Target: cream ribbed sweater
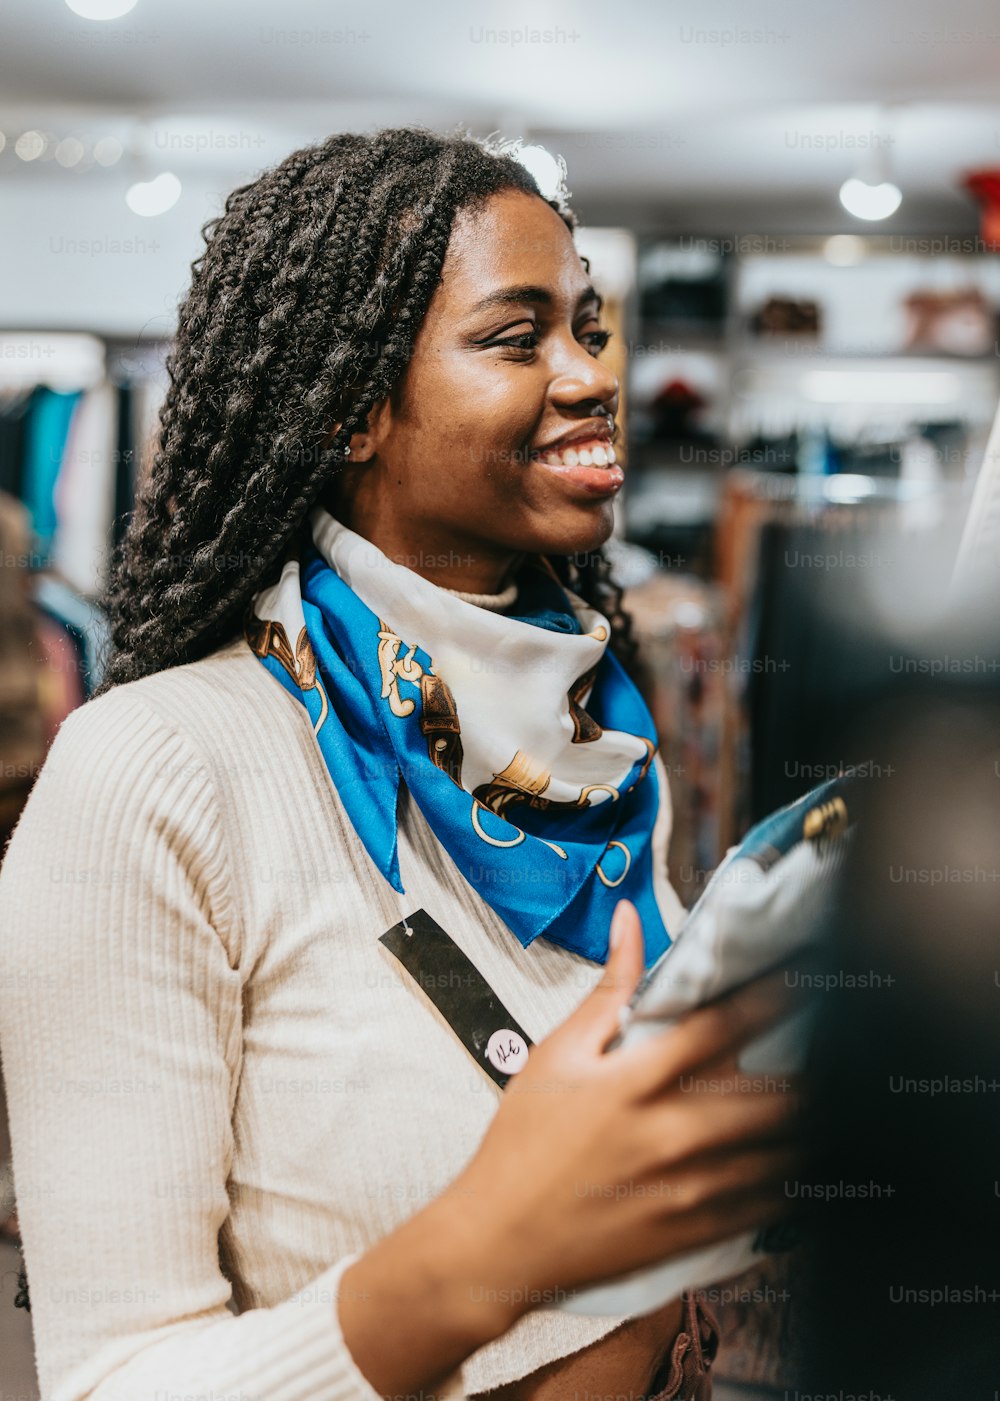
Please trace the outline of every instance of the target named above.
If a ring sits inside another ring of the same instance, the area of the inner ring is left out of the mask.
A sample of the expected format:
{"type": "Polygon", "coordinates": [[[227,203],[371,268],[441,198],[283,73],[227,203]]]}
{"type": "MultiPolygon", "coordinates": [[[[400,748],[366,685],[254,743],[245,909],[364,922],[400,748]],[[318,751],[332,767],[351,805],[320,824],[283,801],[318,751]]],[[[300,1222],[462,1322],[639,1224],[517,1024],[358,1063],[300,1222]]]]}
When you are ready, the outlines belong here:
{"type": "MultiPolygon", "coordinates": [[[[8,1093],[15,1179],[44,1401],[177,1401],[186,1395],[224,1401],[377,1401],[339,1333],[337,1283],[349,1261],[441,1192],[471,1158],[501,1098],[497,1090],[377,938],[418,907],[427,908],[476,964],[517,1020],[537,1042],[564,1019],[600,977],[601,967],[541,938],[525,949],[463,878],[403,789],[398,843],[405,897],[396,894],[369,860],[330,781],[307,714],[239,638],[205,659],[117,687],[68,715],[55,738],[0,868],[0,1044],[8,1093]]],[[[537,1309],[457,1368],[444,1395],[461,1397],[499,1385],[592,1343],[623,1322],[622,1316],[585,1318],[537,1309]]],[[[666,775],[656,757],[663,801],[655,835],[661,902],[668,928],[679,929],[684,912],[665,875],[670,815],[666,775]]]]}

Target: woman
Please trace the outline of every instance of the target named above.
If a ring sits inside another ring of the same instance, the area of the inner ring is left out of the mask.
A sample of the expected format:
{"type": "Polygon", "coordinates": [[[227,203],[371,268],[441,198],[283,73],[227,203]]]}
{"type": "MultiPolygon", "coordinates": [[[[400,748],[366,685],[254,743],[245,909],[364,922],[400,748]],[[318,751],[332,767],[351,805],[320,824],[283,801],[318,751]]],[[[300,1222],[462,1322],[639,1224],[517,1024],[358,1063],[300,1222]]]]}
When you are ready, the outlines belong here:
{"type": "Polygon", "coordinates": [[[54,1401],[203,1393],[291,1401],[425,1394],[560,1398],[605,1386],[634,1395],[705,1395],[714,1341],[707,1313],[686,1299],[642,1318],[572,1316],[555,1307],[568,1291],[729,1235],[780,1213],[793,1096],[689,1087],[734,1074],[738,1047],[778,1014],[786,994],[768,982],[627,1053],[602,1054],[638,977],[684,918],[665,873],[670,801],[648,714],[627,674],[629,630],[601,555],[621,477],[611,445],[619,385],[599,357],[607,336],[562,201],[547,201],[515,158],[465,138],[393,129],[307,147],[228,198],[183,302],[156,452],[108,588],[114,647],[104,687],[62,725],[11,843],[0,880],[3,992],[0,1019],[22,1232],[43,1395],[54,1401]],[[423,909],[467,957],[447,999],[419,989],[378,936],[421,937],[423,909]],[[475,1063],[464,1040],[466,1014],[483,988],[503,1005],[503,1039],[475,1063]]]}

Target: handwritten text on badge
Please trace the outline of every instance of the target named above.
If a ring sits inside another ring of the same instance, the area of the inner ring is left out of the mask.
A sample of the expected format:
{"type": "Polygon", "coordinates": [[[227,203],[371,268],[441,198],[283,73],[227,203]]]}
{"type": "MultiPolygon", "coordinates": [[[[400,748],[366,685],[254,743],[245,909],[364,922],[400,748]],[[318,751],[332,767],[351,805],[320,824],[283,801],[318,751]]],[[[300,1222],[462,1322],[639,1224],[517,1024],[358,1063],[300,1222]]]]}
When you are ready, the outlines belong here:
{"type": "Polygon", "coordinates": [[[499,1029],[490,1036],[486,1049],[487,1058],[495,1068],[509,1075],[519,1072],[527,1063],[529,1047],[521,1035],[510,1029],[499,1029]]]}

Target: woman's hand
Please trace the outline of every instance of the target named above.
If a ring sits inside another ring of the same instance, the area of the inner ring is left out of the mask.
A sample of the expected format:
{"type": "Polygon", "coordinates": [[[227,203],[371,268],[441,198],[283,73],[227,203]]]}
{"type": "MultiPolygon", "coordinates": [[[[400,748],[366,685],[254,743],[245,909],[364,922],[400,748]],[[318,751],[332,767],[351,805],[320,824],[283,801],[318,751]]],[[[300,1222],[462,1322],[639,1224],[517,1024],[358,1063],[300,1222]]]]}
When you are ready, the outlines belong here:
{"type": "MultiPolygon", "coordinates": [[[[738,1050],[802,998],[774,974],[632,1047],[605,1052],[645,965],[642,932],[635,907],[622,901],[612,926],[622,933],[597,986],[559,1027],[530,1050],[527,1066],[511,1079],[475,1156],[442,1194],[369,1249],[342,1277],[337,1308],[344,1337],[361,1371],[384,1396],[440,1384],[450,1369],[535,1307],[556,1305],[564,1292],[609,1279],[777,1219],[787,1207],[783,1184],[800,1166],[793,1133],[799,1094],[792,1080],[752,1079],[738,1071],[738,1050]]],[[[651,1369],[660,1334],[643,1342],[639,1335],[605,1341],[607,1361],[623,1372],[626,1360],[614,1348],[629,1345],[628,1366],[651,1369]]],[[[568,1395],[567,1374],[556,1368],[551,1379],[554,1395],[568,1395]]],[[[533,1395],[534,1373],[514,1395],[533,1395]]],[[[594,1372],[593,1355],[579,1365],[594,1372]]]]}
{"type": "Polygon", "coordinates": [[[603,1051],[618,1029],[618,1012],[633,992],[645,965],[641,925],[634,905],[621,901],[613,925],[621,935],[599,983],[570,1017],[531,1050],[526,1067],[512,1078],[477,1153],[453,1185],[456,1208],[471,1239],[490,1242],[486,1284],[523,1291],[524,1308],[558,1302],[559,1293],[612,1278],[778,1219],[787,1205],[783,1186],[800,1164],[793,1137],[800,1090],[793,1078],[749,1077],[737,1068],[740,1048],[793,1007],[798,997],[777,972],[634,1046],[603,1051]]]}

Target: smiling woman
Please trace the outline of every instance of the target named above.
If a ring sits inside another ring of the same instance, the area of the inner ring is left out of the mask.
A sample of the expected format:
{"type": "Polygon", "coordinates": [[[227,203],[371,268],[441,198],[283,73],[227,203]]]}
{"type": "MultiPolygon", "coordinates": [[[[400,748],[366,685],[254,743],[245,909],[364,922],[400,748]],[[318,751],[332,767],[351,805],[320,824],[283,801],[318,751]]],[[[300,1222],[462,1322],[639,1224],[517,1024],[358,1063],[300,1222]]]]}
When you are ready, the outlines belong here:
{"type": "Polygon", "coordinates": [[[103,689],[203,655],[236,633],[247,602],[299,546],[309,508],[320,500],[350,510],[362,533],[373,527],[392,555],[442,560],[427,571],[437,584],[488,592],[518,551],[550,552],[559,576],[610,617],[613,647],[626,662],[634,655],[629,623],[599,547],[612,532],[612,500],[621,472],[584,461],[546,451],[583,430],[600,456],[617,406],[618,381],[596,358],[607,337],[598,320],[600,303],[572,241],[575,218],[562,201],[545,201],[524,166],[473,141],[400,128],[370,137],[342,135],[300,152],[227,198],[225,215],[206,226],[209,240],[180,313],[157,450],[113,569],[107,599],[115,644],[103,689]]]}
{"type": "Polygon", "coordinates": [[[738,1051],[793,1000],[771,979],[636,1047],[604,1054],[641,974],[685,919],[665,871],[671,804],[652,719],[630,674],[635,649],[602,553],[623,475],[613,448],[619,383],[603,361],[601,307],[562,202],[545,200],[517,160],[465,138],[407,129],[330,137],[229,195],[182,304],[156,449],[108,588],[114,647],[101,690],[62,724],[0,870],[0,1035],[41,1391],[52,1401],[153,1401],[167,1394],[249,1395],[260,1401],[369,1401],[396,1395],[547,1400],[594,1392],[704,1398],[716,1340],[710,1315],[690,1298],[643,1318],[574,1316],[558,1307],[569,1292],[727,1237],[782,1215],[795,1094],[739,1078],[738,1051]],[[399,976],[380,934],[395,930],[419,965],[432,924],[452,962],[433,971],[446,1002],[399,976]],[[519,1053],[502,1087],[482,1061],[498,1043],[519,1053]]]}
{"type": "Polygon", "coordinates": [[[370,416],[370,429],[351,438],[350,470],[334,483],[330,508],[393,557],[415,545],[429,556],[455,554],[470,561],[428,573],[438,583],[482,593],[498,592],[516,559],[524,553],[587,556],[598,550],[613,530],[612,502],[624,478],[611,446],[618,380],[597,358],[610,336],[599,324],[600,298],[588,281],[565,220],[535,194],[504,190],[457,218],[438,286],[419,332],[405,384],[370,416]]]}

